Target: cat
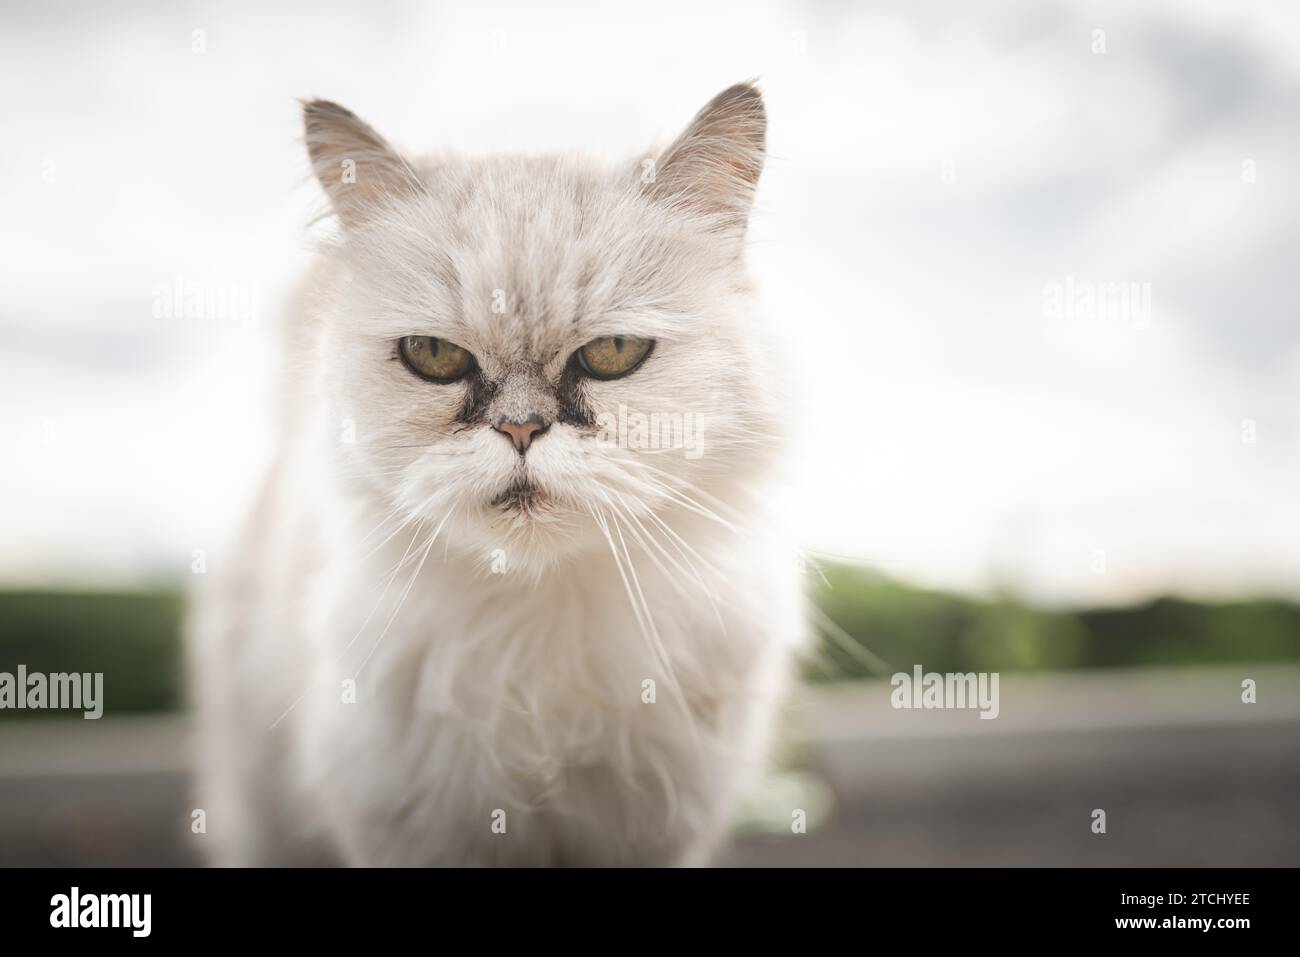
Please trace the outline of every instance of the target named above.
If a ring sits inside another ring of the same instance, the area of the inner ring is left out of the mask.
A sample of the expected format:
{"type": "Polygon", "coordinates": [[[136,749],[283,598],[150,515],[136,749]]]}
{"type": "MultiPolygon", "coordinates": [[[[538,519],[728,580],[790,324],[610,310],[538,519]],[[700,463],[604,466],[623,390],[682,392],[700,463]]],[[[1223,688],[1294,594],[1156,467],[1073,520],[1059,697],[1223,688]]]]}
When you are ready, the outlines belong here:
{"type": "Polygon", "coordinates": [[[725,840],[737,801],[758,776],[804,629],[799,570],[767,491],[779,475],[785,429],[781,361],[766,331],[743,254],[753,195],[765,160],[766,112],[759,90],[746,82],[719,93],[658,156],[608,165],[566,156],[405,157],[352,112],[324,100],[303,103],[306,149],[337,226],[306,280],[285,334],[275,459],[227,562],[211,572],[191,611],[191,671],[199,719],[198,806],[204,810],[210,860],[221,865],[685,865],[706,863],[725,840]]]}

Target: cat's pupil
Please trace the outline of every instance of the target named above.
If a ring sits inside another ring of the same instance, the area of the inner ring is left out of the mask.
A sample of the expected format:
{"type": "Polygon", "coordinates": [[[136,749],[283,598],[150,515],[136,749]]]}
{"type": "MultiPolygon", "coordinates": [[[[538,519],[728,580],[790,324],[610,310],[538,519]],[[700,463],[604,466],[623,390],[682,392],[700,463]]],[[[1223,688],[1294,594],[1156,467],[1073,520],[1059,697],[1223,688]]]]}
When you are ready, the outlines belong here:
{"type": "Polygon", "coordinates": [[[618,337],[614,337],[613,342],[615,348],[617,352],[622,353],[624,346],[624,338],[620,336],[618,337]]]}
{"type": "Polygon", "coordinates": [[[439,340],[432,337],[409,336],[406,341],[406,345],[409,351],[413,353],[423,350],[427,350],[431,357],[437,357],[439,350],[439,340]]]}

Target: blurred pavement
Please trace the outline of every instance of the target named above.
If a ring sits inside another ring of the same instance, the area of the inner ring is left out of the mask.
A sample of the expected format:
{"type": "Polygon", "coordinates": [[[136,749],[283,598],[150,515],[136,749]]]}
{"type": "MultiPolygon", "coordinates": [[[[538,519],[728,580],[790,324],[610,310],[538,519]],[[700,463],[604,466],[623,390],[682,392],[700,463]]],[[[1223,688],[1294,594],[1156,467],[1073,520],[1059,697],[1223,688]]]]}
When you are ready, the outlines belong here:
{"type": "MultiPolygon", "coordinates": [[[[1234,667],[1177,671],[1144,670],[1002,676],[1000,717],[981,721],[975,712],[893,710],[886,682],[801,690],[791,709],[796,753],[833,800],[823,824],[802,835],[788,834],[789,800],[770,816],[781,834],[743,834],[721,862],[744,866],[803,865],[1300,866],[1300,826],[1293,815],[1300,804],[1300,666],[1234,667]],[[1240,682],[1249,676],[1258,684],[1258,704],[1242,704],[1240,682]],[[1107,834],[1091,833],[1092,810],[1107,813],[1107,834]]],[[[61,865],[187,865],[196,863],[199,837],[190,834],[185,760],[188,723],[180,716],[84,720],[0,721],[0,866],[61,865]]]]}

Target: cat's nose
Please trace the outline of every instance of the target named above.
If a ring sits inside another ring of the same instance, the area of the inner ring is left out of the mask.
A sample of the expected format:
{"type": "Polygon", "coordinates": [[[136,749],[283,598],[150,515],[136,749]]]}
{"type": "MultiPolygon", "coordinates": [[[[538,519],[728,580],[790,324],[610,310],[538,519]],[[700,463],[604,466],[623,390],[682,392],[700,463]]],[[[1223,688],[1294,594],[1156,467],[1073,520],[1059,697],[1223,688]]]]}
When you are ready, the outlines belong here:
{"type": "Polygon", "coordinates": [[[545,432],[549,427],[549,422],[544,421],[540,416],[535,415],[522,422],[515,422],[507,421],[503,418],[499,419],[493,424],[493,428],[511,440],[515,448],[521,455],[525,454],[534,438],[545,432]]]}

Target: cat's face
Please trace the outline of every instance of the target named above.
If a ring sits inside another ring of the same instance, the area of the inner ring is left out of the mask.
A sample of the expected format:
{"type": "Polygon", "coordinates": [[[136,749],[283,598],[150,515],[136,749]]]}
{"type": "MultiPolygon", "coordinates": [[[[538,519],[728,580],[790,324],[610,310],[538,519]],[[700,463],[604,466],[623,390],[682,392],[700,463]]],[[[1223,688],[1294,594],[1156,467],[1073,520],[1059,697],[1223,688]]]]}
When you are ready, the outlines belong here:
{"type": "Polygon", "coordinates": [[[657,162],[605,169],[563,158],[438,159],[407,163],[353,115],[330,104],[307,104],[306,126],[313,162],[344,227],[318,360],[327,397],[349,428],[340,449],[344,470],[391,503],[395,522],[410,519],[417,550],[440,528],[439,544],[474,550],[487,561],[536,570],[580,548],[631,546],[672,508],[715,511],[718,496],[765,458],[772,429],[741,254],[750,197],[762,165],[762,101],[751,87],[736,87],[716,98],[657,162]]]}

